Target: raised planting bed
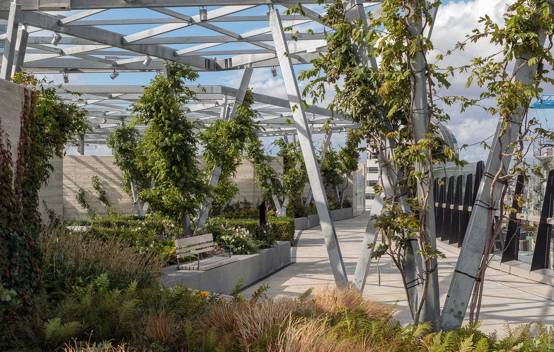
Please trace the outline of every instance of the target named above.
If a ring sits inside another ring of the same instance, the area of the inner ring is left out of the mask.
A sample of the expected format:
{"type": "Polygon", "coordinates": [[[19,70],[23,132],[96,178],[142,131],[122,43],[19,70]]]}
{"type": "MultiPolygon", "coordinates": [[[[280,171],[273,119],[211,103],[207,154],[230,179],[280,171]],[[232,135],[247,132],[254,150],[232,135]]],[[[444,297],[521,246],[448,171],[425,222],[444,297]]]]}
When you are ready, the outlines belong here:
{"type": "Polygon", "coordinates": [[[247,255],[233,255],[234,261],[228,263],[205,271],[185,270],[178,270],[176,265],[169,266],[163,269],[161,282],[164,287],[171,287],[179,284],[189,288],[224,294],[231,294],[239,282],[241,290],[255,283],[281,269],[291,263],[291,246],[289,241],[279,241],[276,245],[270,248],[260,250],[258,253],[247,255]]]}
{"type": "MultiPolygon", "coordinates": [[[[320,225],[319,217],[316,213],[315,215],[310,215],[306,217],[295,218],[294,220],[295,230],[303,230],[311,228],[320,225]]],[[[338,221],[353,218],[353,208],[349,207],[351,208],[346,208],[331,210],[331,215],[334,221],[338,221]]]]}

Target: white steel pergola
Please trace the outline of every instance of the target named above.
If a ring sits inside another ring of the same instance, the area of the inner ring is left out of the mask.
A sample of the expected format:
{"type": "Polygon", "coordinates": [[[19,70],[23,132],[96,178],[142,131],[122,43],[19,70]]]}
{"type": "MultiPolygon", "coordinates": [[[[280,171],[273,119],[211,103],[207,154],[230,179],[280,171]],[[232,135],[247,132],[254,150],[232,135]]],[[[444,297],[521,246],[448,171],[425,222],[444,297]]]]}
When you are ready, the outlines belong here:
{"type": "MultiPolygon", "coordinates": [[[[183,63],[200,72],[211,72],[244,69],[244,73],[239,89],[222,86],[194,86],[198,99],[187,106],[190,116],[201,124],[208,124],[218,118],[233,118],[235,106],[242,101],[254,69],[262,67],[271,68],[274,73],[280,68],[286,90],[287,100],[254,93],[255,108],[260,114],[260,124],[265,128],[261,135],[267,136],[291,133],[297,134],[305,161],[312,193],[318,213],[333,273],[338,286],[346,286],[348,280],[321,178],[311,135],[322,132],[325,121],[333,119],[332,132],[355,127],[346,117],[333,115],[329,110],[314,106],[308,107],[303,102],[293,65],[309,63],[321,51],[326,50],[325,27],[322,22],[322,7],[317,0],[15,0],[0,2],[0,20],[4,21],[5,31],[0,38],[4,42],[0,78],[7,79],[15,72],[22,70],[33,73],[55,73],[67,76],[74,73],[104,72],[108,73],[162,71],[166,61],[183,63]],[[295,7],[301,9],[301,14],[283,15],[286,9],[295,7]]],[[[129,107],[142,93],[144,86],[103,85],[79,86],[65,84],[58,88],[60,95],[69,101],[76,98],[68,92],[80,92],[80,103],[87,108],[94,130],[82,143],[103,143],[110,129],[125,122],[129,115],[129,107]]],[[[367,8],[378,2],[372,1],[346,0],[350,20],[366,19],[367,8]]],[[[212,172],[211,183],[218,183],[218,168],[212,172]]],[[[209,207],[208,203],[201,211],[201,218],[209,207]]]]}
{"type": "MultiPolygon", "coordinates": [[[[201,99],[187,107],[192,117],[205,124],[217,118],[233,118],[235,102],[242,102],[254,69],[264,67],[282,71],[287,100],[261,95],[255,96],[256,108],[260,111],[267,134],[296,132],[300,143],[334,278],[338,286],[346,286],[348,280],[315,155],[312,134],[321,130],[321,122],[333,117],[329,110],[303,105],[294,65],[308,63],[326,48],[325,31],[329,29],[322,22],[323,8],[317,0],[0,0],[0,31],[5,28],[0,40],[4,42],[0,78],[7,79],[16,71],[23,70],[34,73],[55,73],[67,75],[79,72],[103,72],[108,73],[162,71],[166,60],[183,63],[200,72],[218,72],[241,69],[244,73],[238,90],[222,86],[203,87],[210,93],[198,92],[201,99]],[[284,15],[285,9],[301,8],[300,14],[284,15]],[[282,125],[289,119],[293,120],[296,127],[282,125]]],[[[492,188],[499,185],[491,175],[508,169],[510,158],[501,159],[501,155],[511,155],[522,116],[518,111],[512,118],[508,129],[499,122],[464,241],[440,320],[442,328],[459,327],[462,323],[472,289],[476,280],[485,243],[488,215],[493,202],[499,199],[502,187],[495,187],[491,205],[486,200],[492,188]]],[[[89,109],[92,121],[102,118],[89,142],[103,141],[111,123],[120,122],[128,116],[127,106],[141,94],[142,86],[60,87],[60,94],[70,87],[85,94],[84,104],[89,109]]],[[[415,73],[414,124],[416,141],[425,135],[428,123],[423,52],[418,54],[413,63],[415,73]]],[[[370,219],[353,280],[354,285],[362,290],[370,263],[370,253],[366,246],[375,236],[375,229],[370,219]]],[[[437,271],[433,269],[424,312],[425,319],[439,325],[437,271]]],[[[389,162],[390,156],[383,149],[379,154],[383,195],[388,198],[397,180],[389,162]]],[[[367,22],[366,12],[379,1],[345,0],[347,20],[367,22]]],[[[515,67],[524,67],[515,75],[518,81],[528,84],[536,71],[536,65],[529,65],[524,55],[516,60],[515,67]]],[[[417,248],[412,244],[415,259],[410,261],[409,277],[416,282],[423,271],[417,248]]],[[[378,67],[368,48],[361,48],[358,58],[362,64],[378,67]]],[[[433,228],[433,211],[430,206],[426,209],[432,247],[436,242],[433,228]]],[[[335,117],[335,129],[353,128],[347,117],[335,117]]],[[[408,23],[414,33],[424,33],[420,22],[408,23]]],[[[211,183],[218,183],[218,168],[212,171],[211,183]]],[[[539,42],[544,43],[545,32],[538,32],[539,42]]],[[[208,203],[201,209],[201,216],[210,209],[208,203]]],[[[408,292],[416,298],[416,284],[408,292]]],[[[432,23],[424,34],[430,36],[432,32],[432,23]]],[[[378,203],[371,215],[379,213],[380,207],[378,203]]],[[[431,17],[436,18],[436,8],[431,17]]]]}

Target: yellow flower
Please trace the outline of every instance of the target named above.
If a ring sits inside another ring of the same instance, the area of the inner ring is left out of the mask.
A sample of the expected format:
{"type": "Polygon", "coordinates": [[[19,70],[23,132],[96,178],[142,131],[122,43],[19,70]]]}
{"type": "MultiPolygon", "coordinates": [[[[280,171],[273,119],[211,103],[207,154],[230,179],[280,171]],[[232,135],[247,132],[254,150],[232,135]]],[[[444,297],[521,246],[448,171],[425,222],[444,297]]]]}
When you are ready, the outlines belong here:
{"type": "Polygon", "coordinates": [[[200,291],[199,294],[201,297],[206,298],[209,296],[209,292],[207,291],[200,291]]]}

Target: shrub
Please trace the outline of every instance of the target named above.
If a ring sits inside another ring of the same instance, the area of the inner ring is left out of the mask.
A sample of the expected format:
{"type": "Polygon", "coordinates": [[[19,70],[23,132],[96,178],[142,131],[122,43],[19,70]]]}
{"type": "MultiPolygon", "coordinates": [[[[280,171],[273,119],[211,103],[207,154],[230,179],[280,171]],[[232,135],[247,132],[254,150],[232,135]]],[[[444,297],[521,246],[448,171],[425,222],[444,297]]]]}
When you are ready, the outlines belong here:
{"type": "Polygon", "coordinates": [[[220,216],[231,219],[259,219],[259,212],[258,208],[254,207],[246,207],[248,208],[240,207],[236,207],[232,206],[227,208],[222,212],[220,216]]]}
{"type": "Polygon", "coordinates": [[[259,242],[254,239],[249,230],[243,227],[235,227],[231,228],[225,228],[223,232],[217,237],[217,242],[222,246],[227,248],[234,254],[249,254],[254,253],[258,250],[259,246],[259,242]]]}
{"type": "Polygon", "coordinates": [[[294,220],[291,218],[279,217],[270,217],[266,227],[260,225],[258,221],[253,219],[229,219],[221,217],[213,217],[208,220],[205,230],[212,233],[216,239],[225,232],[226,229],[233,227],[239,227],[247,229],[255,239],[261,241],[262,248],[268,247],[274,244],[274,241],[292,241],[294,237],[294,220]]]}
{"type": "Polygon", "coordinates": [[[157,214],[150,214],[144,218],[141,218],[123,215],[109,215],[86,220],[79,220],[72,223],[72,225],[80,225],[91,226],[85,235],[88,238],[93,238],[105,240],[115,239],[125,243],[139,253],[156,253],[165,264],[176,263],[174,239],[181,236],[181,231],[179,226],[174,222],[157,214]]]}
{"type": "Polygon", "coordinates": [[[113,287],[108,275],[104,274],[96,278],[86,286],[77,288],[69,295],[61,301],[54,311],[53,318],[46,323],[45,345],[53,347],[71,339],[79,341],[97,342],[110,341],[117,343],[132,343],[134,350],[151,350],[152,346],[165,346],[163,350],[178,350],[178,346],[185,343],[187,322],[195,319],[206,311],[207,307],[218,302],[217,298],[212,297],[181,287],[172,289],[146,288],[139,288],[135,282],[122,289],[113,287]]]}
{"type": "Polygon", "coordinates": [[[67,292],[71,287],[89,283],[101,274],[107,273],[110,278],[110,283],[115,287],[122,288],[126,287],[132,282],[136,282],[139,287],[157,286],[162,263],[156,254],[148,253],[138,253],[126,244],[114,238],[103,240],[72,233],[67,233],[60,230],[48,233],[43,233],[40,240],[40,244],[43,256],[42,280],[47,291],[54,296],[58,293],[67,292]]]}

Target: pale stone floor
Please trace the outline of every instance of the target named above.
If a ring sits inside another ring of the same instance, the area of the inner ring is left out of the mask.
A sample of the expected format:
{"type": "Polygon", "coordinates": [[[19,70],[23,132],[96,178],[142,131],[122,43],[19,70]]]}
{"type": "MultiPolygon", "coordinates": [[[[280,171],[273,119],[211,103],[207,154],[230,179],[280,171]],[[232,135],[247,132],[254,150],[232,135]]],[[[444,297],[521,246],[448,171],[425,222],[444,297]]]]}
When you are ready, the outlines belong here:
{"type": "MultiPolygon", "coordinates": [[[[554,324],[554,287],[538,283],[489,268],[487,272],[481,315],[481,329],[488,332],[498,331],[502,336],[508,327],[523,323],[538,322],[549,325],[554,324]]],[[[320,289],[335,286],[319,226],[302,232],[297,246],[292,249],[294,263],[246,290],[244,294],[249,295],[262,284],[269,284],[268,295],[273,296],[286,295],[291,296],[300,295],[309,288],[320,289]]],[[[364,291],[364,296],[375,301],[396,305],[396,317],[405,324],[410,321],[400,277],[396,268],[388,258],[382,258],[379,264],[380,284],[376,263],[372,262],[364,291]]],[[[356,218],[335,223],[344,260],[350,281],[353,275],[368,218],[367,213],[356,218]]],[[[444,301],[456,260],[457,248],[439,242],[439,247],[448,258],[439,260],[439,277],[441,289],[441,303],[444,301]]]]}

